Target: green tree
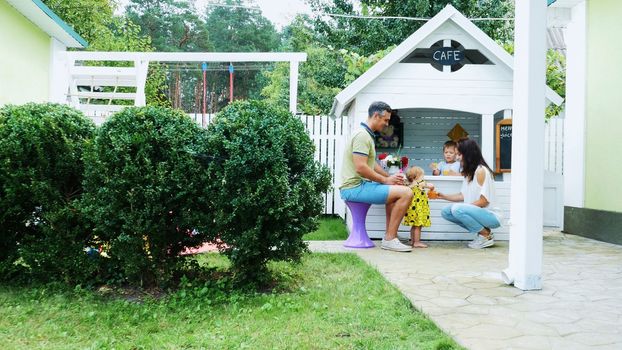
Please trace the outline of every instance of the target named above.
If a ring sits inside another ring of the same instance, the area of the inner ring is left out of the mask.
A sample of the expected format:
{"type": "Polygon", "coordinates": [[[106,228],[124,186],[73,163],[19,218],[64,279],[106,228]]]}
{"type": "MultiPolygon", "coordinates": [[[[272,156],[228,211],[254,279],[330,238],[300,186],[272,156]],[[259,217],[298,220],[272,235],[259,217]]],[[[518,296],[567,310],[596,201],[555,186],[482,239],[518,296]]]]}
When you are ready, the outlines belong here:
{"type": "MultiPolygon", "coordinates": [[[[414,17],[430,18],[442,10],[447,4],[451,4],[459,11],[469,18],[480,17],[511,17],[513,13],[513,1],[509,0],[414,0],[396,1],[374,0],[360,0],[361,10],[357,12],[353,0],[308,0],[316,14],[313,18],[313,24],[316,31],[316,39],[324,45],[351,51],[364,56],[368,56],[386,48],[400,43],[426,22],[401,19],[374,19],[326,16],[326,14],[385,16],[414,17]]],[[[500,42],[506,42],[512,40],[513,35],[512,22],[504,21],[477,21],[476,25],[494,39],[500,42]]]]}
{"type": "MultiPolygon", "coordinates": [[[[115,16],[116,3],[109,0],[74,0],[70,1],[58,0],[43,0],[47,5],[89,43],[87,50],[94,51],[120,51],[125,52],[130,51],[147,52],[153,50],[150,37],[142,34],[140,26],[124,16],[115,16]]],[[[151,65],[145,90],[147,104],[165,106],[169,104],[164,94],[164,90],[166,82],[162,67],[157,65],[151,65]]],[[[127,63],[114,63],[120,66],[127,63]]]]}
{"type": "MultiPolygon", "coordinates": [[[[307,61],[301,65],[299,77],[299,110],[306,114],[314,115],[325,114],[329,112],[336,94],[357,78],[392,50],[396,46],[391,46],[368,56],[364,56],[345,49],[337,50],[320,46],[314,42],[314,32],[308,21],[308,17],[298,16],[292,23],[284,29],[282,50],[289,51],[303,51],[307,53],[307,61]]],[[[285,64],[278,64],[275,69],[263,72],[269,83],[262,89],[262,95],[272,102],[282,106],[287,106],[289,97],[289,66],[285,64]]]]}
{"type": "Polygon", "coordinates": [[[77,33],[89,42],[89,47],[97,46],[103,35],[109,38],[110,30],[108,26],[114,16],[115,4],[109,0],[74,0],[70,1],[62,0],[42,0],[46,5],[56,13],[59,17],[72,26],[77,33]]]}
{"type": "Polygon", "coordinates": [[[89,274],[92,267],[82,249],[88,245],[90,233],[83,217],[77,212],[77,203],[83,192],[84,167],[83,154],[87,144],[91,142],[96,126],[80,112],[66,105],[29,103],[21,106],[8,105],[0,108],[0,278],[7,278],[21,270],[16,277],[23,278],[30,276],[43,281],[57,280],[76,281],[89,274]]]}
{"type": "MultiPolygon", "coordinates": [[[[278,47],[280,43],[279,35],[271,22],[262,15],[260,11],[244,7],[208,6],[207,8],[205,25],[210,34],[210,39],[214,46],[214,50],[220,52],[266,52],[275,51],[278,47]]],[[[231,6],[243,6],[242,0],[228,0],[224,4],[231,6]]]]}
{"type": "MultiPolygon", "coordinates": [[[[209,35],[203,19],[197,15],[197,11],[193,2],[177,0],[131,0],[126,9],[126,16],[141,27],[141,33],[151,38],[155,50],[167,52],[198,52],[213,51],[213,46],[209,39],[209,35]]],[[[158,94],[147,101],[157,101],[160,106],[166,102],[174,107],[189,111],[200,111],[200,106],[196,96],[202,89],[202,82],[198,64],[191,65],[185,64],[160,64],[157,71],[153,70],[164,87],[157,90],[158,94]]]]}
{"type": "Polygon", "coordinates": [[[314,146],[301,121],[283,108],[279,108],[264,102],[250,100],[236,102],[226,107],[209,126],[206,148],[215,159],[207,164],[205,171],[213,180],[208,183],[207,188],[213,202],[211,231],[227,244],[224,253],[230,258],[237,278],[242,282],[266,282],[267,262],[280,260],[291,261],[299,260],[306,247],[302,235],[317,229],[317,218],[322,210],[322,194],[330,187],[330,174],[327,168],[313,160],[314,146]]]}
{"type": "Polygon", "coordinates": [[[202,20],[198,15],[193,3],[187,1],[173,0],[131,0],[126,9],[126,14],[129,19],[141,27],[141,33],[151,38],[153,46],[157,51],[174,52],[186,52],[211,51],[212,46],[209,40],[209,36],[202,20]]]}
{"type": "Polygon", "coordinates": [[[174,273],[183,267],[184,259],[179,255],[186,247],[199,246],[207,240],[206,232],[211,224],[209,217],[209,197],[205,190],[209,181],[195,154],[206,152],[198,147],[206,133],[181,111],[154,107],[131,107],[115,114],[100,127],[85,157],[85,192],[83,204],[84,211],[93,222],[95,235],[107,246],[109,257],[110,277],[137,284],[149,285],[153,283],[170,281],[174,273]]]}
{"type": "Polygon", "coordinates": [[[149,37],[140,34],[140,28],[130,21],[123,17],[113,15],[117,5],[112,0],[74,0],[70,1],[60,0],[43,0],[43,2],[55,12],[59,17],[72,26],[75,31],[80,35],[89,43],[87,50],[96,51],[145,51],[150,49],[151,45],[149,37]]]}
{"type": "MultiPolygon", "coordinates": [[[[565,108],[565,95],[566,65],[566,61],[565,56],[560,52],[549,48],[546,55],[546,85],[549,87],[564,99],[564,100],[559,106],[552,104],[546,105],[545,116],[545,120],[547,121],[552,118],[558,116],[565,108]]],[[[504,45],[504,49],[511,54],[514,54],[514,43],[509,43],[504,45]]]]}
{"type": "MultiPolygon", "coordinates": [[[[272,23],[257,10],[243,7],[244,3],[240,0],[226,0],[223,6],[208,6],[206,10],[205,28],[209,33],[215,52],[269,52],[276,51],[280,44],[280,37],[272,23]]],[[[235,98],[258,98],[264,84],[260,71],[269,66],[252,62],[251,64],[235,64],[235,98]]],[[[229,61],[222,64],[215,64],[209,65],[215,69],[212,75],[212,90],[214,94],[214,109],[218,110],[228,103],[228,77],[227,68],[229,61]]]]}
{"type": "MultiPolygon", "coordinates": [[[[303,113],[310,115],[317,115],[329,113],[334,98],[344,86],[344,77],[346,70],[343,61],[339,52],[332,51],[325,48],[314,46],[310,46],[305,49],[308,56],[306,61],[300,66],[299,79],[298,109],[303,113]]],[[[280,106],[287,107],[289,103],[289,63],[280,63],[272,70],[265,71],[264,76],[268,79],[268,83],[263,89],[261,93],[268,101],[280,106]]]]}

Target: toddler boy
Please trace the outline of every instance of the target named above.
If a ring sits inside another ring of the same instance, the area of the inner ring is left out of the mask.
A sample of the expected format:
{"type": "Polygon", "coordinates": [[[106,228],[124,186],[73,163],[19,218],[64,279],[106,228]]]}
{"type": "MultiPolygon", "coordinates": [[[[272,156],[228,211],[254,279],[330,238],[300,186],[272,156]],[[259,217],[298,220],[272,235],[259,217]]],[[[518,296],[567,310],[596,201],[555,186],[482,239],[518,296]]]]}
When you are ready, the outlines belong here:
{"type": "Polygon", "coordinates": [[[437,164],[435,163],[429,164],[433,175],[448,175],[457,176],[461,175],[461,168],[460,161],[457,160],[457,146],[456,142],[450,140],[450,141],[445,142],[443,148],[444,160],[437,164]]]}

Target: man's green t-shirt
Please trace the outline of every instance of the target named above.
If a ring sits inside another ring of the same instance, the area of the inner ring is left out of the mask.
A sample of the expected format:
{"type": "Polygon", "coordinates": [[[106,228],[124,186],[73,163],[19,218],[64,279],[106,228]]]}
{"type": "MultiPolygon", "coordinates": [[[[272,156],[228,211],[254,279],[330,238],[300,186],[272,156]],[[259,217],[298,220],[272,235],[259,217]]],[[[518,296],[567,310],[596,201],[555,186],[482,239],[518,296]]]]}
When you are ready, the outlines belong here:
{"type": "Polygon", "coordinates": [[[344,189],[353,188],[359,185],[363,181],[369,181],[358,174],[356,171],[353,160],[353,154],[367,155],[367,163],[371,169],[374,169],[376,156],[375,145],[374,139],[372,135],[372,131],[363,123],[361,129],[355,132],[347,144],[344,155],[341,176],[342,183],[341,184],[340,189],[344,189]]]}

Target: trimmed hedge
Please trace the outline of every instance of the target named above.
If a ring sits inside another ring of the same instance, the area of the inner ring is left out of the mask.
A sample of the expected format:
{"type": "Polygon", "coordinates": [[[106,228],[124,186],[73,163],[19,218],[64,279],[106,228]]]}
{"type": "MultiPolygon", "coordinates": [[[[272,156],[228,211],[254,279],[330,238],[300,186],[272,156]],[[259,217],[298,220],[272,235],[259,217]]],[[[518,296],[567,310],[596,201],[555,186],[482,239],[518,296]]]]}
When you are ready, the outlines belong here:
{"type": "Polygon", "coordinates": [[[181,267],[184,260],[179,255],[185,248],[197,246],[212,238],[207,235],[209,223],[208,177],[195,154],[204,151],[199,148],[206,133],[179,110],[155,107],[136,108],[127,108],[113,116],[100,127],[93,143],[93,147],[87,156],[84,209],[94,224],[94,237],[102,242],[109,259],[99,259],[106,262],[109,273],[106,278],[109,282],[128,282],[132,284],[151,285],[168,281],[181,267]]]}
{"type": "Polygon", "coordinates": [[[239,281],[247,283],[261,282],[267,276],[266,263],[271,260],[298,260],[306,247],[302,239],[303,235],[317,229],[317,218],[323,208],[323,194],[329,188],[331,176],[328,169],[313,160],[314,146],[301,121],[286,110],[258,101],[241,101],[231,104],[219,113],[208,129],[207,147],[211,161],[207,165],[207,171],[212,181],[207,185],[213,202],[214,223],[212,229],[228,246],[224,251],[230,258],[239,281]]]}
{"type": "Polygon", "coordinates": [[[95,267],[82,250],[89,239],[90,231],[77,208],[77,201],[82,193],[83,165],[83,150],[93,136],[95,125],[80,112],[65,105],[32,103],[20,106],[9,105],[0,109],[0,277],[5,278],[31,276],[39,280],[79,280],[93,272],[95,267]]]}

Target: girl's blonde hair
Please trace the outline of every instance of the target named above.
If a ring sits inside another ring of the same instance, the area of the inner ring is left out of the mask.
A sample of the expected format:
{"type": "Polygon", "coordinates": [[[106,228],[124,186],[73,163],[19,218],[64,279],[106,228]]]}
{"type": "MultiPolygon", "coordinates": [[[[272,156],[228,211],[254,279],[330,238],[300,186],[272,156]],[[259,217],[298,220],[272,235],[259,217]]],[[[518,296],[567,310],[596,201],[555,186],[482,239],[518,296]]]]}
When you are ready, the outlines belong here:
{"type": "Polygon", "coordinates": [[[413,166],[408,169],[406,173],[407,179],[412,182],[413,181],[418,178],[424,176],[424,171],[421,167],[415,166],[413,166]]]}

